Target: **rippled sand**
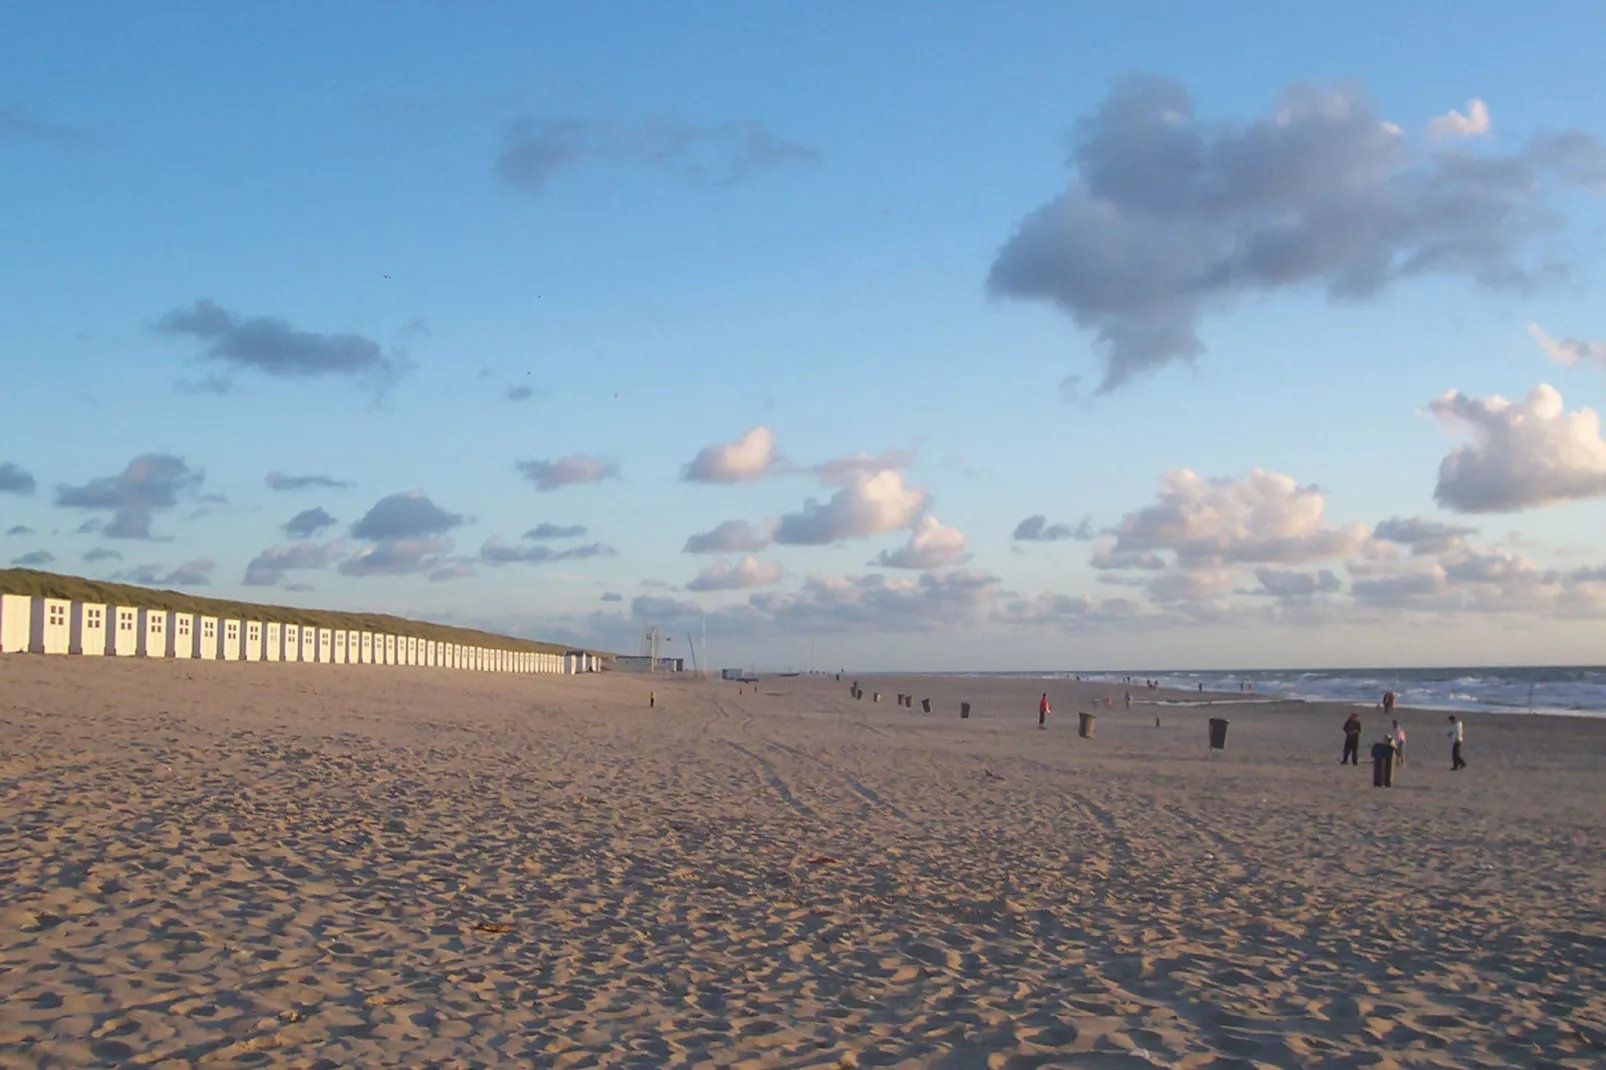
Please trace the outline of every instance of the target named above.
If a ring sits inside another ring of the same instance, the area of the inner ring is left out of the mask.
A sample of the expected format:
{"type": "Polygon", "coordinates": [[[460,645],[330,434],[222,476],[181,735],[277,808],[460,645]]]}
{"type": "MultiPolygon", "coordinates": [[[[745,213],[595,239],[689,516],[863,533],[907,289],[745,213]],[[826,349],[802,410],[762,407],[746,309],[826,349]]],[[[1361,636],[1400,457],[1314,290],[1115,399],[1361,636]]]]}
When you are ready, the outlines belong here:
{"type": "Polygon", "coordinates": [[[1451,775],[1441,715],[1405,714],[1414,755],[1394,790],[1372,789],[1368,769],[1339,768],[1341,711],[1303,707],[1233,707],[1227,752],[1207,755],[1203,709],[1101,708],[1094,740],[1076,739],[1074,711],[1109,689],[1057,685],[1049,731],[1037,731],[1033,682],[863,680],[882,702],[849,698],[846,681],[771,678],[758,687],[631,678],[492,677],[421,669],[14,658],[0,659],[0,1066],[364,1066],[1475,1067],[1606,1066],[1606,722],[1541,718],[1471,719],[1465,773],[1451,775]],[[902,690],[935,699],[932,715],[892,704],[902,690]]]}

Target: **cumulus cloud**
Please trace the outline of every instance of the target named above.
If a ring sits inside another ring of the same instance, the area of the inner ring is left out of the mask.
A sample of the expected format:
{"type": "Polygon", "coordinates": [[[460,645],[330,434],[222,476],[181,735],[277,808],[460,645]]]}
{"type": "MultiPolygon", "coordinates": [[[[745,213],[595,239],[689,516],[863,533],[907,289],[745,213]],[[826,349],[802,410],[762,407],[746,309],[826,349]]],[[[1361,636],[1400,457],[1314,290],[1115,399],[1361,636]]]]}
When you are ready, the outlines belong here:
{"type": "Polygon", "coordinates": [[[349,488],[352,484],[325,474],[299,475],[291,476],[279,471],[272,471],[265,478],[265,484],[270,490],[285,491],[295,491],[307,489],[340,489],[349,488]]]}
{"type": "Polygon", "coordinates": [[[559,540],[583,537],[587,534],[587,528],[582,525],[559,525],[546,522],[542,522],[524,533],[523,538],[530,540],[559,540]]]}
{"type": "Polygon", "coordinates": [[[1012,538],[1017,541],[1037,541],[1044,542],[1066,540],[1088,541],[1094,538],[1091,517],[1084,518],[1074,527],[1064,523],[1056,523],[1050,524],[1045,516],[1039,514],[1027,517],[1016,526],[1012,538]]]}
{"type": "Polygon", "coordinates": [[[1165,568],[1167,563],[1164,557],[1153,551],[1143,550],[1117,549],[1117,541],[1113,538],[1099,540],[1090,558],[1090,565],[1097,570],[1157,570],[1165,568]]]}
{"type": "Polygon", "coordinates": [[[1245,593],[1287,600],[1307,601],[1319,595],[1338,593],[1342,588],[1342,582],[1332,570],[1325,569],[1309,572],[1283,566],[1269,565],[1255,569],[1255,574],[1260,586],[1245,593]]]}
{"type": "Polygon", "coordinates": [[[361,518],[351,528],[352,535],[358,538],[377,541],[388,539],[440,535],[465,522],[461,515],[449,512],[437,505],[426,494],[413,491],[393,494],[381,499],[361,518]]]}
{"type": "Polygon", "coordinates": [[[768,474],[776,458],[774,434],[770,428],[760,425],[749,430],[732,443],[721,443],[704,447],[682,470],[682,479],[691,482],[716,483],[733,483],[757,480],[768,474]]]}
{"type": "Polygon", "coordinates": [[[1477,528],[1448,524],[1417,516],[1408,518],[1392,518],[1379,522],[1373,529],[1374,538],[1408,547],[1413,555],[1436,555],[1462,546],[1466,537],[1477,533],[1477,528]]]}
{"type": "Polygon", "coordinates": [[[600,600],[604,602],[623,602],[623,596],[616,592],[607,592],[602,595],[600,600]]]}
{"type": "Polygon", "coordinates": [[[1489,135],[1491,127],[1489,111],[1484,101],[1474,98],[1468,101],[1465,114],[1453,109],[1431,120],[1428,127],[1430,135],[1438,139],[1485,137],[1489,135]]]}
{"type": "Polygon", "coordinates": [[[1474,440],[1453,450],[1440,464],[1434,497],[1442,506],[1463,513],[1511,512],[1564,502],[1606,496],[1606,441],[1602,440],[1599,415],[1589,407],[1566,413],[1561,393],[1545,383],[1533,388],[1526,402],[1509,401],[1499,396],[1476,398],[1452,389],[1429,403],[1429,410],[1451,425],[1469,428],[1474,440]]]}
{"type": "Polygon", "coordinates": [[[905,545],[896,549],[884,550],[868,564],[872,566],[922,570],[951,567],[967,560],[970,556],[966,551],[966,537],[960,530],[943,525],[935,517],[923,516],[918,522],[905,545]]]}
{"type": "Polygon", "coordinates": [[[323,543],[301,542],[289,546],[273,547],[262,551],[247,566],[242,582],[249,586],[277,586],[282,584],[288,572],[326,569],[339,560],[346,548],[341,539],[323,543]]]}
{"type": "Polygon", "coordinates": [[[512,545],[492,536],[483,543],[478,560],[487,564],[497,566],[509,564],[539,564],[572,560],[581,560],[615,555],[616,551],[600,543],[594,543],[558,550],[542,545],[512,545]]]}
{"type": "Polygon", "coordinates": [[[316,507],[300,511],[284,525],[283,530],[289,535],[296,538],[308,538],[338,523],[336,518],[320,507],[316,507]]]}
{"type": "Polygon", "coordinates": [[[32,475],[12,462],[0,463],[0,493],[9,493],[23,495],[32,494],[36,488],[36,480],[32,475]]]}
{"type": "Polygon", "coordinates": [[[35,534],[35,530],[25,525],[15,525],[8,529],[5,534],[9,537],[23,536],[35,534]]]}
{"type": "Polygon", "coordinates": [[[515,402],[521,402],[531,399],[535,393],[534,387],[525,384],[507,386],[504,392],[504,399],[515,402]]]}
{"type": "Polygon", "coordinates": [[[774,542],[790,545],[823,545],[910,527],[928,507],[929,499],[925,491],[906,486],[903,473],[894,469],[874,470],[861,468],[843,472],[833,479],[842,485],[826,502],[808,499],[800,511],[781,516],[775,531],[774,542]]]}
{"type": "Polygon", "coordinates": [[[556,176],[590,161],[612,161],[663,170],[700,185],[726,186],[756,174],[785,167],[816,162],[820,156],[814,148],[778,137],[758,123],[737,121],[705,126],[662,119],[632,127],[577,118],[544,121],[522,116],[508,123],[494,172],[505,187],[529,195],[542,193],[556,176]]]}
{"type": "Polygon", "coordinates": [[[857,476],[908,468],[914,461],[914,454],[894,449],[879,455],[874,455],[861,451],[839,458],[829,460],[806,470],[811,473],[817,475],[824,485],[842,485],[850,483],[857,476]]]}
{"type": "Polygon", "coordinates": [[[193,496],[204,482],[204,473],[190,468],[182,457],[164,454],[146,454],[135,458],[117,475],[98,478],[78,486],[61,485],[57,489],[55,504],[60,507],[111,512],[111,520],[99,529],[108,538],[153,539],[151,525],[155,513],[171,509],[183,498],[193,496]]]}
{"type": "Polygon", "coordinates": [[[391,576],[432,572],[452,563],[444,561],[456,544],[451,538],[429,537],[405,537],[385,540],[360,550],[340,563],[337,570],[342,574],[354,577],[391,576]]]}
{"type": "Polygon", "coordinates": [[[121,561],[124,557],[120,552],[107,548],[100,548],[96,547],[83,554],[83,560],[87,563],[96,563],[102,561],[121,561]]]}
{"type": "Polygon", "coordinates": [[[157,327],[165,333],[190,337],[206,343],[205,356],[235,369],[253,369],[271,376],[293,378],[338,375],[364,377],[383,382],[391,379],[400,371],[396,363],[385,355],[378,343],[364,336],[348,333],[324,334],[299,330],[280,317],[247,317],[225,310],[210,300],[200,299],[187,308],[176,308],[163,315],[157,327]]]}
{"type": "Polygon", "coordinates": [[[143,565],[110,575],[110,580],[148,586],[205,586],[211,584],[210,576],[216,567],[214,562],[204,559],[196,559],[182,564],[171,570],[166,570],[160,565],[143,565]]]}
{"type": "Polygon", "coordinates": [[[549,492],[571,485],[598,483],[606,480],[619,478],[620,472],[616,463],[580,454],[576,454],[553,460],[528,460],[516,462],[515,467],[526,479],[535,484],[538,491],[549,492]]]}
{"type": "Polygon", "coordinates": [[[1126,597],[1096,598],[1044,592],[1029,598],[1012,598],[1000,605],[992,615],[992,619],[1003,624],[1032,627],[1049,626],[1070,630],[1082,630],[1130,624],[1144,619],[1145,611],[1141,602],[1126,597]]]}
{"type": "Polygon", "coordinates": [[[772,544],[772,535],[769,524],[761,529],[743,520],[723,521],[710,531],[691,535],[688,539],[682,552],[689,553],[741,553],[758,552],[766,549],[772,544]]]}
{"type": "Polygon", "coordinates": [[[1483,287],[1523,287],[1553,275],[1558,265],[1543,241],[1559,219],[1546,194],[1552,182],[1588,184],[1606,181],[1606,150],[1591,136],[1575,132],[1535,137],[1520,153],[1502,156],[1416,151],[1395,126],[1380,121],[1366,95],[1357,88],[1290,87],[1270,115],[1242,124],[1200,118],[1188,91],[1168,78],[1145,76],[1122,80],[1097,110],[1077,123],[1070,152],[1071,176],[1065,191],[1026,217],[1000,250],[989,272],[988,289],[998,297],[1051,302],[1094,336],[1105,367],[1100,390],[1113,390],[1138,374],[1201,355],[1200,319],[1241,297],[1318,286],[1332,299],[1362,299],[1380,294],[1401,280],[1434,274],[1464,277],[1483,287]]]}
{"type": "Polygon", "coordinates": [[[27,568],[39,568],[54,562],[56,557],[48,551],[41,550],[26,553],[11,560],[12,565],[27,568]]]}
{"type": "Polygon", "coordinates": [[[1555,363],[1571,367],[1584,362],[1598,363],[1606,368],[1606,341],[1594,341],[1569,337],[1556,339],[1548,336],[1538,324],[1530,322],[1528,326],[1529,333],[1541,347],[1549,359],[1555,363]]]}
{"type": "Polygon", "coordinates": [[[687,585],[687,590],[703,592],[745,589],[768,586],[778,582],[783,574],[780,564],[763,562],[749,554],[734,564],[718,563],[702,570],[697,577],[687,585]]]}
{"type": "Polygon", "coordinates": [[[853,576],[809,576],[798,592],[751,595],[749,605],[762,619],[785,630],[807,632],[842,630],[913,632],[981,622],[1002,591],[998,577],[975,570],[958,569],[943,573],[927,572],[914,579],[890,578],[880,574],[853,576]]]}

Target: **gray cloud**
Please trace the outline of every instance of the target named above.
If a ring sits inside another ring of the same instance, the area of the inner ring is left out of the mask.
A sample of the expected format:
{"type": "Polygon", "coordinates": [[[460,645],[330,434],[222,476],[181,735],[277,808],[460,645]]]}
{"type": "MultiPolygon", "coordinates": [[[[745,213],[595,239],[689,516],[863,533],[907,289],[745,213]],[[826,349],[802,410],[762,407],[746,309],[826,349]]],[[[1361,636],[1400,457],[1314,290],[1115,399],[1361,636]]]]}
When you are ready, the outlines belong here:
{"type": "Polygon", "coordinates": [[[15,566],[29,568],[38,568],[55,562],[55,555],[47,551],[40,550],[27,553],[13,559],[11,563],[15,566]]]}
{"type": "Polygon", "coordinates": [[[682,552],[689,553],[746,553],[762,551],[771,545],[772,539],[767,529],[761,530],[743,520],[731,520],[722,522],[709,532],[694,534],[688,538],[682,552]]]}
{"type": "Polygon", "coordinates": [[[288,535],[297,538],[308,538],[339,523],[336,518],[320,507],[314,507],[299,512],[284,524],[283,529],[288,535]]]}
{"type": "Polygon", "coordinates": [[[214,563],[205,559],[197,559],[185,563],[170,571],[166,571],[161,565],[143,565],[111,575],[110,580],[146,586],[204,586],[210,584],[210,574],[216,567],[214,563]]]}
{"type": "Polygon", "coordinates": [[[466,521],[461,515],[448,512],[437,505],[423,493],[414,491],[393,494],[381,499],[350,528],[353,536],[374,541],[441,535],[466,521]]]}
{"type": "Polygon", "coordinates": [[[620,471],[616,463],[579,454],[575,454],[555,460],[528,460],[516,462],[515,468],[540,491],[547,492],[571,485],[596,483],[620,477],[620,471]]]}
{"type": "Polygon", "coordinates": [[[1071,177],[1066,191],[1023,219],[998,253],[987,286],[998,297],[1050,301],[1096,337],[1105,366],[1100,390],[1113,390],[1137,374],[1205,351],[1197,329],[1202,316],[1244,296],[1306,286],[1321,287],[1332,300],[1372,298],[1403,279],[1432,274],[1466,277],[1483,287],[1526,287],[1560,271],[1541,241],[1559,218],[1546,201],[1547,180],[1591,186],[1606,176],[1606,152],[1595,138],[1576,132],[1536,137],[1517,155],[1491,157],[1456,148],[1425,155],[1380,118],[1359,88],[1291,87],[1272,115],[1243,125],[1203,120],[1183,86],[1163,77],[1143,76],[1120,81],[1097,111],[1076,123],[1070,155],[1071,177]]]}
{"type": "Polygon", "coordinates": [[[35,534],[35,530],[25,525],[16,525],[6,530],[5,534],[9,537],[22,536],[35,534]]]}
{"type": "Polygon", "coordinates": [[[601,597],[601,601],[606,602],[622,602],[624,597],[620,594],[615,592],[606,592],[601,597]]]}
{"type": "Polygon", "coordinates": [[[324,474],[290,476],[280,471],[272,471],[265,478],[265,484],[270,489],[278,491],[295,491],[307,489],[348,489],[352,484],[324,474]]]}
{"type": "Polygon", "coordinates": [[[83,560],[87,563],[96,563],[102,561],[120,561],[124,558],[120,552],[107,548],[101,548],[97,547],[90,550],[83,555],[83,560]]]}
{"type": "Polygon", "coordinates": [[[1014,530],[1012,538],[1017,541],[1038,541],[1042,542],[1066,540],[1089,541],[1095,537],[1091,517],[1084,518],[1074,527],[1064,523],[1050,524],[1045,516],[1039,514],[1028,517],[1020,522],[1014,530]]]}
{"type": "Polygon", "coordinates": [[[0,107],[0,140],[25,140],[54,145],[68,145],[84,141],[87,136],[84,131],[38,118],[22,106],[13,104],[0,107]]]}
{"type": "Polygon", "coordinates": [[[60,507],[112,512],[111,522],[97,529],[108,538],[152,539],[151,525],[155,512],[171,509],[182,498],[194,495],[203,483],[205,474],[189,467],[181,457],[164,454],[147,454],[137,457],[118,475],[98,478],[79,486],[58,486],[54,504],[60,507]]]}
{"type": "Polygon", "coordinates": [[[366,577],[384,575],[404,575],[432,572],[458,564],[446,559],[456,544],[449,538],[411,537],[382,540],[371,547],[365,547],[339,564],[338,571],[342,574],[354,577],[366,577]]]}
{"type": "Polygon", "coordinates": [[[12,462],[0,463],[0,493],[12,493],[22,495],[32,494],[36,488],[36,480],[32,475],[12,462]]]}
{"type": "Polygon", "coordinates": [[[615,555],[616,551],[598,542],[559,550],[544,545],[510,545],[492,537],[482,545],[478,560],[486,564],[497,566],[509,564],[539,564],[571,560],[582,560],[615,555]]]}
{"type": "Polygon", "coordinates": [[[546,522],[542,522],[524,533],[523,538],[530,540],[558,540],[582,537],[587,534],[587,528],[582,525],[559,525],[546,522]]]}
{"type": "Polygon", "coordinates": [[[1408,518],[1390,518],[1375,525],[1373,532],[1375,538],[1409,547],[1413,555],[1427,555],[1443,553],[1461,545],[1466,537],[1477,533],[1477,528],[1449,524],[1417,516],[1408,518]]]}
{"type": "Polygon", "coordinates": [[[504,391],[504,396],[508,401],[519,402],[531,399],[537,393],[531,385],[509,385],[504,391]]]}
{"type": "Polygon", "coordinates": [[[706,592],[747,589],[772,585],[781,579],[782,571],[780,564],[763,562],[750,555],[733,564],[721,562],[702,570],[687,586],[687,591],[706,592]]]}
{"type": "Polygon", "coordinates": [[[206,356],[235,368],[251,368],[272,376],[298,378],[326,375],[346,375],[370,378],[380,383],[390,382],[399,372],[399,366],[384,354],[378,343],[358,334],[323,334],[299,330],[280,317],[243,317],[222,308],[211,301],[202,298],[189,307],[168,311],[157,324],[164,333],[189,336],[207,343],[206,356]]]}
{"type": "Polygon", "coordinates": [[[1244,593],[1273,597],[1285,600],[1308,600],[1319,594],[1329,594],[1338,592],[1342,586],[1341,582],[1331,570],[1321,569],[1313,573],[1280,566],[1263,566],[1255,570],[1255,575],[1260,584],[1259,588],[1244,593]]]}
{"type": "Polygon", "coordinates": [[[509,190],[532,195],[542,193],[556,176],[589,161],[612,161],[664,170],[696,184],[714,186],[731,185],[753,175],[786,167],[817,162],[820,153],[807,146],[777,137],[758,123],[736,121],[705,126],[662,120],[628,128],[616,124],[573,118],[544,121],[522,116],[508,123],[495,167],[496,176],[509,190]]]}
{"type": "Polygon", "coordinates": [[[428,573],[428,581],[433,582],[447,582],[460,579],[471,578],[478,575],[471,563],[459,561],[440,565],[428,573]]]}

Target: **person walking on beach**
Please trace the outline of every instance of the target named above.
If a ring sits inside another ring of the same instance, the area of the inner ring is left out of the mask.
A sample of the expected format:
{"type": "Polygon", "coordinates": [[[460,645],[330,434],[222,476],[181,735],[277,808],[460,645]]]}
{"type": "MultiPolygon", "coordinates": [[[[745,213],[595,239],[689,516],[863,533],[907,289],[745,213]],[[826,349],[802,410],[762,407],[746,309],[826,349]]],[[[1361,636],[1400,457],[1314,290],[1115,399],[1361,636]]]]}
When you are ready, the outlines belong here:
{"type": "Polygon", "coordinates": [[[1462,748],[1464,741],[1464,723],[1453,714],[1449,716],[1450,728],[1448,734],[1452,742],[1452,771],[1459,771],[1465,768],[1467,764],[1462,758],[1462,748]]]}
{"type": "Polygon", "coordinates": [[[1383,708],[1385,716],[1392,716],[1393,711],[1395,704],[1395,694],[1391,689],[1383,694],[1383,708]]]}
{"type": "Polygon", "coordinates": [[[1039,710],[1039,724],[1038,726],[1040,730],[1046,729],[1046,718],[1050,711],[1050,706],[1047,694],[1045,692],[1040,699],[1039,710]]]}
{"type": "Polygon", "coordinates": [[[1347,764],[1358,765],[1360,741],[1362,733],[1362,723],[1357,713],[1352,712],[1344,724],[1343,729],[1345,739],[1341,764],[1347,764]]]}
{"type": "Polygon", "coordinates": [[[1124,703],[1126,709],[1130,710],[1132,703],[1132,697],[1129,689],[1124,692],[1124,703]]]}
{"type": "Polygon", "coordinates": [[[1406,732],[1397,720],[1393,720],[1391,732],[1391,737],[1396,753],[1396,762],[1403,765],[1405,758],[1406,732]]]}

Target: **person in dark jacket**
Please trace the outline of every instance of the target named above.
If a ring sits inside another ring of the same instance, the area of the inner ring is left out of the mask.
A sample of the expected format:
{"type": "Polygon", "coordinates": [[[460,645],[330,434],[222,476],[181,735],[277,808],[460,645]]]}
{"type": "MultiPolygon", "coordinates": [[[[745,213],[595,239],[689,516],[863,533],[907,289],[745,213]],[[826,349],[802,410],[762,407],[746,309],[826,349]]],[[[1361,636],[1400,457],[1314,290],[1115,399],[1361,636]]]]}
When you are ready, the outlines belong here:
{"type": "Polygon", "coordinates": [[[1341,758],[1341,764],[1359,765],[1359,754],[1360,740],[1362,733],[1362,723],[1357,713],[1352,712],[1344,724],[1343,729],[1345,738],[1343,754],[1341,758]]]}

